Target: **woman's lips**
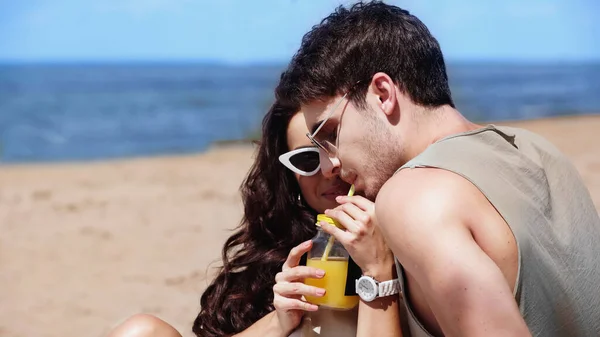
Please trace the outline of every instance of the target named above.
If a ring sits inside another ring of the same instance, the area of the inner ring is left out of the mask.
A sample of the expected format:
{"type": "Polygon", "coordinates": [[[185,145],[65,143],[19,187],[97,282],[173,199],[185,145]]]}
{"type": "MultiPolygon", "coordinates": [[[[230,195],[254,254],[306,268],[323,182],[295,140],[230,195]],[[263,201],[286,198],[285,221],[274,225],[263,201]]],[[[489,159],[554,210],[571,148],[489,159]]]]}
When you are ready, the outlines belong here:
{"type": "Polygon", "coordinates": [[[322,197],[325,197],[323,198],[333,201],[335,201],[337,197],[338,196],[342,194],[323,194],[322,197]]]}
{"type": "Polygon", "coordinates": [[[322,196],[326,198],[331,200],[335,200],[335,198],[341,195],[346,195],[348,191],[340,187],[336,188],[333,188],[328,190],[323,193],[322,192],[322,196]]]}

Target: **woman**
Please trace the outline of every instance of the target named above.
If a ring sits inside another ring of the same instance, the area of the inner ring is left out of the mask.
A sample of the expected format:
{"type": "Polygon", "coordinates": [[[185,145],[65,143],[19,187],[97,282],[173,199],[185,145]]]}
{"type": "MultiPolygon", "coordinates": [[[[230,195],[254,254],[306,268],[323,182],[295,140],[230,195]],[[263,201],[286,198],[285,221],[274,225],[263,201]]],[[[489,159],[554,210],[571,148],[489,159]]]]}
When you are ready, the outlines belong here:
{"type": "MultiPolygon", "coordinates": [[[[337,177],[325,178],[319,171],[319,155],[305,135],[308,131],[302,114],[294,107],[285,106],[276,102],[263,119],[263,131],[257,157],[241,188],[244,210],[244,216],[238,231],[227,240],[222,252],[223,266],[218,275],[201,297],[201,310],[194,323],[193,332],[200,337],[215,336],[287,336],[299,326],[305,313],[317,311],[317,307],[301,300],[302,295],[322,296],[320,289],[303,285],[302,280],[306,277],[320,277],[316,269],[298,265],[301,256],[311,248],[310,240],[316,232],[315,215],[335,208],[332,214],[347,228],[354,228],[356,233],[349,233],[345,245],[350,254],[360,251],[361,257],[358,261],[369,260],[371,256],[386,257],[384,269],[392,270],[393,256],[369,219],[373,216],[373,204],[362,197],[335,199],[347,193],[349,186],[337,177]],[[296,152],[281,157],[289,170],[279,162],[279,157],[289,151],[296,152]],[[353,220],[358,218],[362,220],[359,227],[353,220]]],[[[360,302],[358,310],[345,313],[351,316],[351,330],[358,328],[357,336],[400,336],[397,302],[398,296],[368,303],[360,302]]],[[[145,315],[138,315],[122,324],[111,337],[132,336],[131,331],[151,331],[134,336],[179,336],[175,330],[159,319],[145,315]]],[[[322,309],[310,316],[317,317],[326,310],[322,309]]]]}

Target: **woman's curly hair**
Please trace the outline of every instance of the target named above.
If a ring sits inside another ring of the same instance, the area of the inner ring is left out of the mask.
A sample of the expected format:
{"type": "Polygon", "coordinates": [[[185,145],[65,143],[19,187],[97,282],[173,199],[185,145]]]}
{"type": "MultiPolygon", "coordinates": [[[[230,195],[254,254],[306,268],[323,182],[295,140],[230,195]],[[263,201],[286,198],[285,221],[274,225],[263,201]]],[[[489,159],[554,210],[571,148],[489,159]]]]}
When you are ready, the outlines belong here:
{"type": "Polygon", "coordinates": [[[316,232],[314,224],[315,212],[299,196],[301,192],[295,176],[278,161],[278,156],[288,151],[287,138],[287,130],[291,118],[298,113],[299,109],[291,105],[287,106],[276,101],[262,120],[262,135],[255,161],[240,188],[244,207],[244,215],[235,233],[227,239],[222,251],[223,264],[217,276],[201,296],[201,309],[193,324],[193,332],[200,337],[227,336],[241,332],[273,310],[273,288],[275,275],[280,271],[291,249],[300,243],[313,237],[316,232]]]}

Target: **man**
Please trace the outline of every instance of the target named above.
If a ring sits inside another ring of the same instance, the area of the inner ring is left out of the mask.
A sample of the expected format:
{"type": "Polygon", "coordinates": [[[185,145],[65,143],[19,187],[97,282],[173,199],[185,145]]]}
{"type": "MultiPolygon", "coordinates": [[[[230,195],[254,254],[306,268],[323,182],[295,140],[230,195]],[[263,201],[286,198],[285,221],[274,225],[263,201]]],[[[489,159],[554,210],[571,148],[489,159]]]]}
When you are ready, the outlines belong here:
{"type": "Polygon", "coordinates": [[[448,83],[444,60],[438,43],[421,21],[402,9],[378,2],[357,4],[348,9],[341,7],[306,34],[277,90],[278,97],[301,105],[311,132],[308,136],[321,150],[321,169],[326,176],[337,175],[356,186],[358,192],[376,201],[375,209],[379,227],[399,263],[397,267],[409,315],[409,325],[413,336],[549,336],[600,336],[600,220],[587,190],[574,167],[557,149],[539,136],[521,129],[476,125],[465,119],[454,106],[448,83]],[[292,95],[282,94],[292,89],[292,95]]]}

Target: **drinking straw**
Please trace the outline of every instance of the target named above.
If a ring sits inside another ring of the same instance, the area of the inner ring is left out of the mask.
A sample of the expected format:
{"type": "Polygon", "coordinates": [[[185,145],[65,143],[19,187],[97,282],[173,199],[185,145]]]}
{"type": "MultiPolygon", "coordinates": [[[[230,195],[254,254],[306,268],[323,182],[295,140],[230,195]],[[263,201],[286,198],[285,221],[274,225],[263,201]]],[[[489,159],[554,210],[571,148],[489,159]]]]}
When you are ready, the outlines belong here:
{"type": "MultiPolygon", "coordinates": [[[[331,235],[325,248],[325,250],[321,258],[321,261],[325,261],[327,260],[333,245],[335,238],[333,235],[331,235]]],[[[349,192],[348,191],[348,196],[353,196],[355,189],[354,185],[351,185],[349,192]]]]}

